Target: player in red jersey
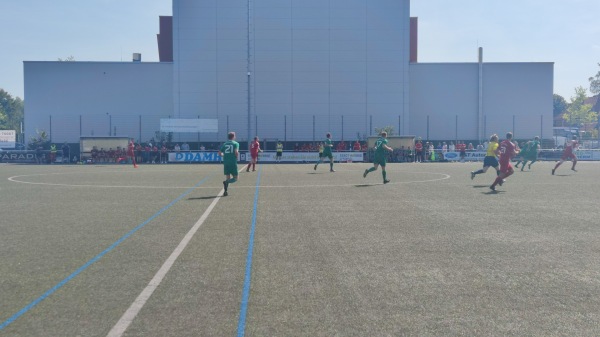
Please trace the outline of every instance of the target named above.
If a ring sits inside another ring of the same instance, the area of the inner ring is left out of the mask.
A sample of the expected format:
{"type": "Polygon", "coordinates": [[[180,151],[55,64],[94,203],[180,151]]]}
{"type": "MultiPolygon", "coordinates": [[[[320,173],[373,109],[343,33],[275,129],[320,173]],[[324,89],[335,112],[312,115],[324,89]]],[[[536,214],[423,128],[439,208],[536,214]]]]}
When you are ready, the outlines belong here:
{"type": "Polygon", "coordinates": [[[514,172],[513,168],[510,163],[510,160],[520,152],[517,147],[512,141],[513,134],[509,131],[506,135],[506,139],[500,143],[499,147],[497,148],[496,153],[500,157],[499,161],[500,165],[500,173],[497,177],[494,182],[490,187],[491,191],[495,191],[496,184],[502,186],[504,179],[513,174],[514,172]]]}
{"type": "Polygon", "coordinates": [[[574,152],[578,148],[579,144],[577,140],[577,136],[573,136],[572,140],[569,140],[565,145],[565,147],[562,155],[560,160],[555,166],[552,170],[552,175],[554,175],[556,170],[563,162],[567,160],[571,160],[573,162],[571,170],[575,171],[576,172],[575,168],[577,161],[577,157],[574,152]]]}
{"type": "Polygon", "coordinates": [[[127,156],[130,157],[133,163],[133,167],[136,168],[138,167],[136,163],[136,159],[134,151],[135,149],[135,145],[133,139],[131,139],[128,145],[127,156]]]}
{"type": "Polygon", "coordinates": [[[262,152],[262,149],[260,147],[259,138],[254,136],[254,140],[253,140],[250,145],[250,149],[251,159],[249,164],[247,167],[247,172],[249,172],[250,168],[251,165],[252,167],[252,171],[255,171],[255,166],[257,162],[259,152],[262,152]]]}

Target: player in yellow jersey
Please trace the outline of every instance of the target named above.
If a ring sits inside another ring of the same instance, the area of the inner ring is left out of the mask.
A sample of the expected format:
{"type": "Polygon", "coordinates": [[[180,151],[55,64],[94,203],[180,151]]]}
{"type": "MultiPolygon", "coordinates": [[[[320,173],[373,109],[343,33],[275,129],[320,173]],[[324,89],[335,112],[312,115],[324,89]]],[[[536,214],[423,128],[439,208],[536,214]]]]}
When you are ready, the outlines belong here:
{"type": "Polygon", "coordinates": [[[496,151],[499,145],[498,143],[499,137],[494,133],[490,138],[490,139],[483,165],[483,169],[476,171],[471,171],[471,180],[478,174],[486,173],[489,167],[493,167],[496,171],[497,175],[499,175],[499,164],[496,155],[496,151]]]}

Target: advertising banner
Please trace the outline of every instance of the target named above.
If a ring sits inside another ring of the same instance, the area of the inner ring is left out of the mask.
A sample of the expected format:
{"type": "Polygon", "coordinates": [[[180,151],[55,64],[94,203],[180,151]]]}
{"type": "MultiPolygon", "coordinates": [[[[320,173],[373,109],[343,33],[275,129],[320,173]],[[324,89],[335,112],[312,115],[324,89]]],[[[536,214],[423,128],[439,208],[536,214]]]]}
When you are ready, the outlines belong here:
{"type": "MultiPolygon", "coordinates": [[[[217,163],[221,162],[221,158],[217,152],[170,152],[168,155],[168,161],[172,163],[217,163]]],[[[308,162],[315,163],[318,159],[318,153],[314,152],[283,152],[282,155],[281,162],[294,162],[298,163],[303,162],[308,162]]],[[[334,161],[341,162],[346,162],[350,161],[355,162],[363,162],[364,158],[364,153],[360,152],[333,152],[334,161]]],[[[276,152],[261,152],[259,155],[259,162],[276,162],[276,152]]],[[[250,153],[245,151],[241,151],[238,160],[241,162],[245,162],[250,160],[250,153]]]]}
{"type": "MultiPolygon", "coordinates": [[[[487,153],[482,151],[480,152],[469,152],[467,151],[464,158],[465,161],[483,161],[486,154],[487,153]]],[[[461,161],[460,152],[447,152],[443,154],[445,159],[449,161],[461,161]]],[[[436,153],[437,155],[437,150],[436,153]]]]}
{"type": "Polygon", "coordinates": [[[19,151],[21,150],[12,151],[8,151],[0,151],[0,162],[9,163],[36,163],[36,151],[19,151]]]}
{"type": "MultiPolygon", "coordinates": [[[[315,163],[318,159],[318,153],[314,152],[282,152],[281,162],[290,162],[301,163],[308,162],[315,163]]],[[[364,153],[360,152],[333,152],[334,161],[339,162],[346,162],[350,161],[355,162],[363,162],[364,158],[364,153]]],[[[276,152],[260,152],[258,159],[259,162],[276,162],[276,152]]],[[[247,161],[251,158],[249,152],[240,153],[240,161],[247,161]]]]}
{"type": "Polygon", "coordinates": [[[169,152],[168,155],[168,162],[175,163],[217,163],[221,162],[221,158],[218,154],[218,152],[169,152]]]}
{"type": "Polygon", "coordinates": [[[16,131],[14,130],[0,130],[0,148],[13,148],[15,147],[16,139],[16,131]]]}

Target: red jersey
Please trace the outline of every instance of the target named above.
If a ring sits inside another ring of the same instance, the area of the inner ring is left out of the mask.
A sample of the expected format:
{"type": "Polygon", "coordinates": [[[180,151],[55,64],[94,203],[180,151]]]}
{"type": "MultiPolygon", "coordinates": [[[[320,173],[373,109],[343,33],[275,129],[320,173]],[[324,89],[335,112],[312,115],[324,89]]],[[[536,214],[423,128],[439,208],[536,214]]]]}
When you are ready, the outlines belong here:
{"type": "Polygon", "coordinates": [[[499,161],[501,166],[505,166],[509,164],[510,163],[510,159],[514,157],[516,154],[516,148],[514,144],[510,141],[509,140],[505,140],[500,143],[500,144],[497,151],[500,153],[500,157],[499,161]]]}
{"type": "Polygon", "coordinates": [[[258,141],[252,141],[250,145],[250,151],[252,156],[255,157],[257,156],[259,151],[260,151],[260,145],[258,141]]]}
{"type": "Polygon", "coordinates": [[[416,143],[415,146],[415,150],[418,151],[422,151],[423,146],[422,143],[416,143]]]}
{"type": "Polygon", "coordinates": [[[135,146],[133,142],[130,142],[128,145],[128,155],[133,156],[134,154],[134,150],[135,146]]]}
{"type": "Polygon", "coordinates": [[[570,140],[572,141],[568,141],[565,147],[563,155],[572,155],[574,151],[578,144],[578,141],[576,140],[570,140]]]}

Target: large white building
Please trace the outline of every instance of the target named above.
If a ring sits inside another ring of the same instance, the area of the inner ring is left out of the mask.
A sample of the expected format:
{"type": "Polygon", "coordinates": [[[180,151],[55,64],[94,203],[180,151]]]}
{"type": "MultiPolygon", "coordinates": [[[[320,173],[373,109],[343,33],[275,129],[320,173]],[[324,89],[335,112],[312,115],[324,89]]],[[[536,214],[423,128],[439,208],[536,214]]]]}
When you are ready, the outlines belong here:
{"type": "Polygon", "coordinates": [[[410,20],[410,0],[173,0],[173,18],[161,17],[161,33],[158,37],[162,62],[24,62],[25,84],[25,122],[27,140],[38,128],[50,131],[54,142],[76,142],[80,136],[99,135],[128,136],[145,141],[155,136],[161,118],[189,118],[218,119],[219,133],[174,135],[177,141],[221,141],[228,130],[236,131],[241,141],[258,134],[261,138],[301,141],[321,139],[327,131],[332,132],[334,140],[353,140],[373,133],[375,128],[391,125],[397,132],[434,140],[473,140],[486,138],[488,134],[513,130],[519,139],[539,135],[550,138],[552,129],[553,63],[455,63],[418,63],[416,57],[417,42],[416,19],[410,20]]]}

